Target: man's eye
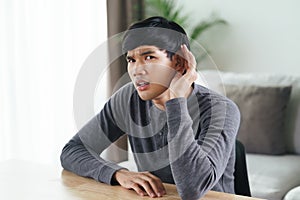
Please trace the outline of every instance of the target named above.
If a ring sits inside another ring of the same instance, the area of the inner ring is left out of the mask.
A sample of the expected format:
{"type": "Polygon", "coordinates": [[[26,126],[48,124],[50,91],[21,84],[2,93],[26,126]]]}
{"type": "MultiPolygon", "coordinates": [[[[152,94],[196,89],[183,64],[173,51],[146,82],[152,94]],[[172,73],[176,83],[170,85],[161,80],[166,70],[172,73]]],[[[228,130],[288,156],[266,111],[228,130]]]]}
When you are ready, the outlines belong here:
{"type": "Polygon", "coordinates": [[[150,60],[156,57],[152,56],[146,56],[146,60],[150,60]]]}
{"type": "Polygon", "coordinates": [[[127,61],[129,63],[131,63],[135,61],[134,59],[128,58],[127,61]]]}

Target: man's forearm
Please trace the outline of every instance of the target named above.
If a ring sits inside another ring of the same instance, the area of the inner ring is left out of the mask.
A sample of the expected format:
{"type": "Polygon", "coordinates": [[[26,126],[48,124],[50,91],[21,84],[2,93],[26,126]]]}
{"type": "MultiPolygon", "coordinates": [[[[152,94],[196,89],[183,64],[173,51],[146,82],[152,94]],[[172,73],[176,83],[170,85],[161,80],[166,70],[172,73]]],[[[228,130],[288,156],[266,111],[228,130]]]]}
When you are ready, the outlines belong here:
{"type": "Polygon", "coordinates": [[[81,176],[90,177],[98,181],[103,182],[108,184],[112,184],[111,180],[113,175],[115,171],[121,169],[122,167],[110,162],[104,160],[99,156],[91,154],[85,147],[81,141],[78,135],[75,135],[65,146],[62,151],[60,159],[61,159],[61,163],[64,169],[71,171],[81,176]]]}
{"type": "Polygon", "coordinates": [[[231,154],[239,122],[239,120],[236,109],[233,105],[226,102],[218,102],[215,106],[215,113],[203,115],[211,120],[202,120],[200,135],[205,135],[204,139],[198,142],[199,138],[196,139],[192,127],[193,122],[188,112],[186,103],[184,99],[180,98],[167,102],[167,112],[169,131],[168,135],[169,155],[173,177],[182,199],[198,199],[202,196],[217,183],[224,172],[231,154]],[[193,188],[189,187],[193,184],[193,188]]]}

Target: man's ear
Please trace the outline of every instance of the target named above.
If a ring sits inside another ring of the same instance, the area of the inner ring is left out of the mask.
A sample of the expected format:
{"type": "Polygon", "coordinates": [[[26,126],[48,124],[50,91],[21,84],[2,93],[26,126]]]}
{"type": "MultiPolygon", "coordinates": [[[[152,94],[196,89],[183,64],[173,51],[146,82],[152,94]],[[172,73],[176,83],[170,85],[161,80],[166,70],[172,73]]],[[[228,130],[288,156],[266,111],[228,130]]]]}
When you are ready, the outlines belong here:
{"type": "Polygon", "coordinates": [[[184,58],[177,54],[175,54],[173,60],[174,58],[175,66],[175,70],[181,74],[184,74],[186,70],[186,60],[184,58]]]}

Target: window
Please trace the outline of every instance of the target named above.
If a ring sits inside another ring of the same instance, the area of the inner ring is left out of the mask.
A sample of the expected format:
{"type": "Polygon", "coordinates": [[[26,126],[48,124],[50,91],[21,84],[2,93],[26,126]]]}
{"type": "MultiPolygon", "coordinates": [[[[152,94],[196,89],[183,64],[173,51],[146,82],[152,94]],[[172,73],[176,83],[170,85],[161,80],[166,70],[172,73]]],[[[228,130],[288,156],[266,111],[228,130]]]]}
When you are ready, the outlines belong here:
{"type": "Polygon", "coordinates": [[[99,45],[106,40],[107,34],[106,27],[106,1],[92,0],[88,1],[66,0],[30,0],[26,1],[12,0],[0,0],[0,103],[0,161],[8,159],[18,159],[31,160],[36,162],[58,164],[60,152],[64,145],[77,131],[73,117],[73,94],[75,81],[82,64],[91,52],[99,45]]]}

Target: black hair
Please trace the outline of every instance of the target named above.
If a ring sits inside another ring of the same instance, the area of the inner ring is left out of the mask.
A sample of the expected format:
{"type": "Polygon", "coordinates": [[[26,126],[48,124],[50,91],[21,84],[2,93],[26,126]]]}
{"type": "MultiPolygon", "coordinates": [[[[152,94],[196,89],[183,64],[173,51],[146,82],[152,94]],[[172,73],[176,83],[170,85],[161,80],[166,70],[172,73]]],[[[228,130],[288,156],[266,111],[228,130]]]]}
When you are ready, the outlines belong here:
{"type": "Polygon", "coordinates": [[[127,30],[123,38],[122,45],[122,50],[123,54],[127,54],[127,52],[136,48],[143,45],[152,45],[167,51],[167,56],[171,59],[174,54],[180,49],[180,46],[184,44],[190,49],[189,41],[186,33],[182,27],[176,23],[159,16],[154,16],[156,17],[151,17],[139,22],[132,24],[127,30]]]}

